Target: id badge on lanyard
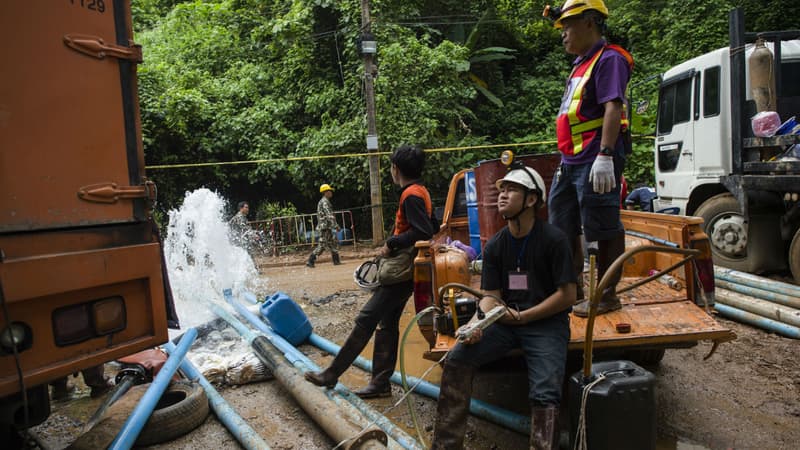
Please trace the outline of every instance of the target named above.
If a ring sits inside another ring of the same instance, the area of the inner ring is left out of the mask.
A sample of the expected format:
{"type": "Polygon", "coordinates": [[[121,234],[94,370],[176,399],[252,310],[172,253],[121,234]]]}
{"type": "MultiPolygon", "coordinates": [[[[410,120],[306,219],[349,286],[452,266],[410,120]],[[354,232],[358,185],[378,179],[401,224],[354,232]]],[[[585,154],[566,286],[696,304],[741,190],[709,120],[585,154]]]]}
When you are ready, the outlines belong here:
{"type": "Polygon", "coordinates": [[[510,271],[508,274],[508,289],[511,291],[521,291],[528,290],[528,272],[521,270],[521,265],[530,233],[527,234],[518,253],[517,263],[517,267],[516,271],[510,271]]]}

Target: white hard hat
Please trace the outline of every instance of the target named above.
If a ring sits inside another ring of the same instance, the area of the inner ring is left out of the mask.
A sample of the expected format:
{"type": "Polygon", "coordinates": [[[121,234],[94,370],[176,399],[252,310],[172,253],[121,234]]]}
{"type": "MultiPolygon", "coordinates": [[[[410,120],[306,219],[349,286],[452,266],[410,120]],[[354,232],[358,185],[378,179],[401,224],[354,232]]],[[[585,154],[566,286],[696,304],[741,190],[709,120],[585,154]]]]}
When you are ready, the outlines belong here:
{"type": "Polygon", "coordinates": [[[540,175],[537,171],[529,167],[525,166],[524,168],[516,168],[510,171],[502,178],[497,180],[495,184],[498,189],[500,189],[501,184],[506,181],[515,183],[523,186],[529,190],[536,190],[539,194],[543,203],[546,199],[546,190],[543,178],[540,175]]]}
{"type": "Polygon", "coordinates": [[[363,290],[368,292],[374,290],[379,286],[378,277],[378,263],[376,258],[372,260],[369,260],[361,264],[354,272],[353,278],[356,284],[363,290]]]}

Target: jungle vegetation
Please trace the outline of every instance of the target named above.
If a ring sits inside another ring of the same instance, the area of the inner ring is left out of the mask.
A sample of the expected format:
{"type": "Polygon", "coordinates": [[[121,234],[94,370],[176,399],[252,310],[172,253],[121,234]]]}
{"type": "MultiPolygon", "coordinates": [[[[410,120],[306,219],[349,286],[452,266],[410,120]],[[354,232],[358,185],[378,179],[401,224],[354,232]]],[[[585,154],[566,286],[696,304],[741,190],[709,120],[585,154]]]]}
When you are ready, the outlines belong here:
{"type": "MultiPolygon", "coordinates": [[[[252,161],[263,162],[148,169],[148,175],[158,184],[160,212],[178,207],[185,193],[204,186],[218,191],[233,204],[247,199],[265,218],[282,210],[314,212],[320,183],[331,183],[336,189],[335,208],[353,210],[364,230],[369,230],[369,179],[365,145],[366,127],[363,60],[355,44],[361,33],[361,0],[132,0],[136,41],[143,46],[144,63],[139,66],[139,96],[147,166],[252,161]]],[[[402,143],[416,143],[428,149],[545,142],[513,148],[518,153],[554,152],[554,120],[572,58],[564,53],[557,30],[541,14],[546,1],[522,0],[371,0],[372,30],[378,45],[375,93],[380,151],[387,152],[402,143]]],[[[744,7],[747,31],[796,28],[800,5],[796,0],[757,1],[753,0],[609,0],[608,39],[629,49],[636,61],[629,97],[635,106],[644,100],[655,106],[659,74],[674,64],[728,44],[728,10],[744,7]]],[[[425,179],[437,205],[442,205],[452,173],[499,155],[498,148],[469,148],[429,153],[425,179]]],[[[653,183],[652,137],[656,107],[633,116],[634,150],[625,172],[629,185],[653,183]]],[[[385,156],[381,158],[385,220],[392,220],[395,198],[385,156]]]]}

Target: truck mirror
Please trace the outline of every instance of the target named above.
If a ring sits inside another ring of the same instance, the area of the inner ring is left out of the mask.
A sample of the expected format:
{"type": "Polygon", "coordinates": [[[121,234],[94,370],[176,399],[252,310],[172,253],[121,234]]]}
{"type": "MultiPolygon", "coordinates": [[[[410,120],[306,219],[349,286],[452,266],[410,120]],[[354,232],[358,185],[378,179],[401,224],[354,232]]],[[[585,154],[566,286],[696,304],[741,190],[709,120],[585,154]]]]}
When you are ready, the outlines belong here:
{"type": "Polygon", "coordinates": [[[636,103],[636,113],[638,114],[642,114],[646,112],[649,107],[649,101],[645,100],[643,100],[636,103]]]}

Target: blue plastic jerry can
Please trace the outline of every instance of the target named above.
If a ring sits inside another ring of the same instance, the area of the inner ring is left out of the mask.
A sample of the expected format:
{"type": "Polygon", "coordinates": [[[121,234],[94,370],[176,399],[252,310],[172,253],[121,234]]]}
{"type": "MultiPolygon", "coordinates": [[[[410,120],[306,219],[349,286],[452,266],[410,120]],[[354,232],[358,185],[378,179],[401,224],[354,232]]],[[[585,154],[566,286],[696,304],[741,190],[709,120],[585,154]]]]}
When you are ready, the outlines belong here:
{"type": "Polygon", "coordinates": [[[309,337],[312,331],[312,327],[302,308],[296,303],[285,293],[278,291],[272,295],[265,297],[264,303],[260,308],[260,312],[262,316],[276,333],[295,346],[299,345],[309,337]]]}

